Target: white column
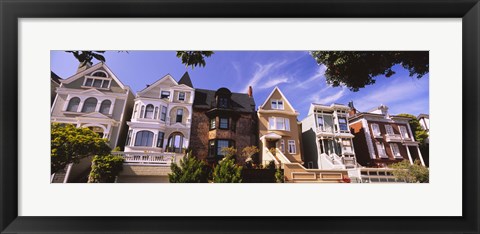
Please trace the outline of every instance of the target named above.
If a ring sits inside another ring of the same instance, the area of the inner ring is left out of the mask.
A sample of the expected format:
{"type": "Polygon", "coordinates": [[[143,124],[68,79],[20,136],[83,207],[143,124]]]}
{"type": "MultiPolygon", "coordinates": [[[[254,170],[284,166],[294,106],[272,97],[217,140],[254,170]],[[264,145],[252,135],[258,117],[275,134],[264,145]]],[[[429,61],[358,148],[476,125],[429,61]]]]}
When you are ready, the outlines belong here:
{"type": "Polygon", "coordinates": [[[408,145],[404,146],[406,147],[408,156],[410,163],[411,164],[413,164],[413,162],[409,149],[408,145]]]}
{"type": "Polygon", "coordinates": [[[425,164],[423,158],[421,154],[421,152],[418,146],[415,148],[417,148],[418,154],[422,165],[425,166],[425,164]]]}

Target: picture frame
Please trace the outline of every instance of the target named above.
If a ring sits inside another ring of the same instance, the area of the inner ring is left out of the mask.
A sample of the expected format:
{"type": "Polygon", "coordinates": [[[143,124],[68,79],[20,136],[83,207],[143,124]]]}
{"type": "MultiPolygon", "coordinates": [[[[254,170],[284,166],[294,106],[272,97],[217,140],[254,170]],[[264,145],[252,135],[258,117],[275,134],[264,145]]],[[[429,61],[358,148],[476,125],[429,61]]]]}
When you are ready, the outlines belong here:
{"type": "Polygon", "coordinates": [[[0,233],[7,233],[145,233],[209,233],[213,232],[230,233],[236,232],[257,233],[289,233],[380,232],[384,233],[407,232],[429,232],[478,233],[479,190],[478,129],[480,42],[480,5],[478,0],[452,1],[446,0],[424,0],[408,1],[390,0],[372,1],[326,0],[302,1],[282,0],[238,1],[204,0],[200,1],[179,0],[177,1],[159,0],[137,2],[133,0],[119,1],[106,1],[51,0],[27,1],[0,1],[1,29],[0,128],[0,233]],[[112,18],[135,17],[205,17],[222,18],[229,17],[252,18],[324,18],[462,18],[463,61],[462,76],[463,137],[462,152],[463,173],[462,190],[463,198],[462,217],[325,217],[286,217],[261,217],[255,216],[241,217],[139,217],[27,217],[18,215],[18,118],[18,70],[19,53],[18,46],[18,19],[23,18],[112,18]]]}

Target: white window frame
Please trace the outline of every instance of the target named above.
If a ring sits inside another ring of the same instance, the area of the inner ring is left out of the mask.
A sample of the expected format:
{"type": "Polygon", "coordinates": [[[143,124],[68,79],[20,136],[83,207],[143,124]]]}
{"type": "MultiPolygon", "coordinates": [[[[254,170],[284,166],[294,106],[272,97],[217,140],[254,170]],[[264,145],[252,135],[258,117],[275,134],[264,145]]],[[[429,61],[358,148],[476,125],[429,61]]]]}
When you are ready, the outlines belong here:
{"type": "Polygon", "coordinates": [[[186,92],[178,92],[178,97],[176,98],[180,101],[185,101],[186,99],[186,92]],[[183,93],[183,100],[180,99],[180,94],[183,93]]]}
{"type": "Polygon", "coordinates": [[[280,110],[284,110],[284,101],[280,99],[272,99],[271,102],[271,108],[273,109],[280,110]],[[280,103],[281,101],[281,105],[280,107],[280,103]]]}
{"type": "Polygon", "coordinates": [[[85,78],[82,86],[85,87],[101,89],[103,89],[107,90],[110,89],[112,79],[107,77],[99,77],[85,76],[85,78]],[[95,82],[95,80],[102,80],[100,87],[96,87],[92,85],[95,83],[95,82]],[[88,79],[92,79],[92,84],[89,86],[86,85],[88,79]],[[105,81],[107,81],[109,82],[107,87],[105,89],[103,86],[103,85],[105,81]]]}
{"type": "Polygon", "coordinates": [[[398,145],[399,144],[394,143],[390,143],[390,147],[392,152],[392,155],[396,158],[403,158],[400,153],[400,151],[398,145]]]}
{"type": "Polygon", "coordinates": [[[379,125],[375,123],[373,123],[372,125],[371,123],[372,133],[375,136],[381,136],[381,133],[379,125]],[[375,131],[376,130],[378,131],[375,131]]]}
{"type": "Polygon", "coordinates": [[[410,138],[406,127],[404,126],[399,126],[399,130],[402,137],[402,138],[406,138],[408,139],[410,138]]]}
{"type": "Polygon", "coordinates": [[[169,94],[167,99],[170,100],[171,95],[171,91],[169,90],[161,90],[160,93],[160,99],[164,99],[162,97],[162,93],[164,92],[168,92],[169,94]]]}
{"type": "Polygon", "coordinates": [[[381,142],[376,142],[376,145],[378,153],[379,158],[388,158],[388,155],[386,153],[385,147],[383,143],[381,142]],[[381,153],[382,150],[383,156],[381,153]],[[380,145],[380,149],[379,147],[380,145]]]}
{"type": "Polygon", "coordinates": [[[269,121],[268,128],[270,130],[277,130],[286,131],[290,131],[290,122],[288,118],[280,117],[269,117],[269,121]],[[279,128],[277,123],[280,123],[278,122],[283,122],[283,128],[279,128]]]}
{"type": "Polygon", "coordinates": [[[288,150],[289,154],[296,154],[296,147],[295,140],[288,140],[288,150]],[[291,151],[291,147],[289,146],[293,146],[293,151],[291,151]]]}
{"type": "Polygon", "coordinates": [[[388,135],[394,135],[394,131],[392,126],[390,125],[385,125],[386,133],[388,135]],[[390,130],[391,132],[392,133],[389,132],[390,130]]]}

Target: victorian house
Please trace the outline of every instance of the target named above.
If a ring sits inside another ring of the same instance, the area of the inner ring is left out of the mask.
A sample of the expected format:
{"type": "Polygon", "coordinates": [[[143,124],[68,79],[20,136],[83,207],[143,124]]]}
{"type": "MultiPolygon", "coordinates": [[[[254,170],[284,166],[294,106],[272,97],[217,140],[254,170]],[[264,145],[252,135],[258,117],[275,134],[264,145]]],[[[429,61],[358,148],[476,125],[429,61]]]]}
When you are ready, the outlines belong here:
{"type": "MultiPolygon", "coordinates": [[[[82,127],[89,128],[108,141],[109,146],[113,149],[118,146],[122,147],[125,141],[127,130],[125,122],[130,116],[134,97],[129,87],[123,84],[107,66],[104,62],[92,66],[88,64],[80,67],[74,75],[66,79],[54,79],[59,81],[59,85],[56,89],[56,95],[51,108],[51,122],[55,123],[72,124],[78,127],[82,127]]],[[[90,158],[87,158],[78,164],[68,166],[61,177],[61,179],[54,180],[56,176],[52,176],[52,181],[61,182],[69,182],[74,181],[86,171],[90,166],[90,158]]]]}
{"type": "MultiPolygon", "coordinates": [[[[257,119],[254,99],[252,95],[252,88],[250,87],[248,93],[232,93],[228,88],[221,88],[217,90],[196,89],[193,107],[193,114],[190,145],[193,154],[198,158],[206,161],[210,164],[214,164],[224,157],[224,152],[221,150],[226,147],[235,147],[240,153],[245,147],[252,146],[256,146],[258,133],[257,124],[257,119]]],[[[244,164],[244,160],[237,160],[236,164],[244,164]]]]}
{"type": "Polygon", "coordinates": [[[356,168],[357,166],[353,144],[353,134],[351,134],[348,122],[348,115],[350,108],[347,106],[339,104],[324,105],[313,103],[310,107],[308,115],[302,122],[302,140],[305,165],[307,168],[330,169],[345,169],[356,168]]]}
{"type": "Polygon", "coordinates": [[[260,156],[262,164],[266,164],[271,161],[280,166],[285,163],[296,163],[303,164],[303,160],[301,152],[301,148],[300,138],[301,128],[297,120],[298,113],[289,102],[285,96],[278,87],[275,87],[262,105],[258,108],[260,151],[260,156]]]}
{"type": "Polygon", "coordinates": [[[118,152],[125,157],[124,169],[118,178],[117,182],[168,182],[169,165],[173,162],[177,162],[184,156],[185,152],[189,145],[190,137],[190,130],[192,115],[192,105],[194,98],[194,89],[188,73],[185,73],[178,82],[169,74],[160,79],[137,93],[134,101],[133,112],[131,119],[127,124],[129,128],[125,144],[124,152],[118,152]]]}
{"type": "Polygon", "coordinates": [[[410,127],[409,122],[410,118],[396,115],[390,115],[387,106],[382,105],[367,112],[359,112],[353,107],[353,103],[350,103],[351,110],[349,118],[349,125],[354,136],[353,141],[355,146],[355,150],[358,163],[363,166],[381,168],[388,167],[389,164],[396,163],[407,159],[412,165],[415,160],[419,160],[424,167],[425,165],[423,158],[419,148],[419,143],[415,141],[414,136],[410,127]]]}

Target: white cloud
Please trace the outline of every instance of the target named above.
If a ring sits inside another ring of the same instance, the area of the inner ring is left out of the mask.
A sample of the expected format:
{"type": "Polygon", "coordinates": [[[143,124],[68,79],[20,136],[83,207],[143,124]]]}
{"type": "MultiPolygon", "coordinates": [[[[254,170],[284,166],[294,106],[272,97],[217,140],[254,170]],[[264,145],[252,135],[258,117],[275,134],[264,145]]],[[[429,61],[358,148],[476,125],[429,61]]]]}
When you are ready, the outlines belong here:
{"type": "Polygon", "coordinates": [[[332,87],[327,86],[318,92],[314,95],[310,96],[310,98],[306,100],[312,103],[315,103],[328,105],[336,101],[345,95],[345,93],[347,89],[344,87],[340,88],[342,89],[340,90],[335,93],[325,96],[325,91],[332,87]]]}
{"type": "Polygon", "coordinates": [[[262,84],[258,86],[258,89],[266,89],[271,88],[278,85],[282,83],[287,83],[291,80],[289,78],[285,76],[281,76],[276,78],[270,79],[262,84]]]}
{"type": "Polygon", "coordinates": [[[294,87],[297,88],[309,88],[311,87],[307,85],[314,81],[322,79],[325,79],[325,76],[326,66],[322,64],[322,65],[318,67],[317,71],[310,77],[304,81],[297,83],[298,84],[294,87]]]}
{"type": "Polygon", "coordinates": [[[248,81],[243,90],[243,92],[247,92],[248,91],[248,87],[251,86],[255,88],[260,81],[266,77],[273,71],[279,68],[285,64],[286,64],[286,61],[283,61],[279,62],[275,62],[264,65],[262,64],[256,64],[258,68],[257,69],[254,73],[251,79],[248,81]]]}

